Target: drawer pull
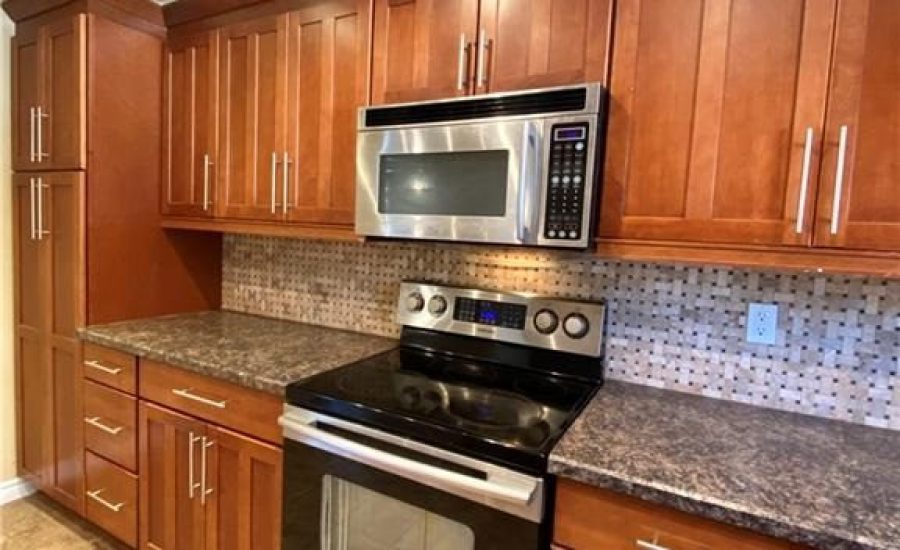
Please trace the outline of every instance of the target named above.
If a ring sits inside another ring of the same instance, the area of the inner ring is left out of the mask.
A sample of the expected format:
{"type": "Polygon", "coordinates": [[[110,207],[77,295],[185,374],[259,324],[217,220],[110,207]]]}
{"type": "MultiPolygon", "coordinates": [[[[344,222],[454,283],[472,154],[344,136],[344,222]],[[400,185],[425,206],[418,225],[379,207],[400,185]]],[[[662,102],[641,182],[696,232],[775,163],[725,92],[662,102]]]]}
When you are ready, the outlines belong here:
{"type": "Polygon", "coordinates": [[[105,491],[105,489],[100,489],[93,491],[88,491],[87,496],[108,509],[112,511],[117,513],[121,511],[125,504],[125,502],[121,502],[114,504],[106,500],[99,495],[105,491]]]}
{"type": "Polygon", "coordinates": [[[636,545],[639,549],[644,550],[670,550],[669,548],[655,543],[639,539],[636,540],[636,545]]]}
{"type": "Polygon", "coordinates": [[[117,435],[123,430],[123,426],[112,427],[105,424],[101,422],[99,415],[94,417],[85,417],[84,421],[88,424],[107,433],[111,435],[117,435]]]}
{"type": "Polygon", "coordinates": [[[84,361],[84,365],[95,369],[108,374],[113,375],[118,375],[122,370],[122,368],[114,368],[108,367],[97,361],[93,360],[87,360],[89,361],[84,361]]]}
{"type": "Polygon", "coordinates": [[[184,389],[172,389],[172,393],[180,397],[188,399],[210,406],[222,409],[226,407],[227,400],[215,400],[200,396],[192,392],[192,388],[186,388],[184,389]]]}

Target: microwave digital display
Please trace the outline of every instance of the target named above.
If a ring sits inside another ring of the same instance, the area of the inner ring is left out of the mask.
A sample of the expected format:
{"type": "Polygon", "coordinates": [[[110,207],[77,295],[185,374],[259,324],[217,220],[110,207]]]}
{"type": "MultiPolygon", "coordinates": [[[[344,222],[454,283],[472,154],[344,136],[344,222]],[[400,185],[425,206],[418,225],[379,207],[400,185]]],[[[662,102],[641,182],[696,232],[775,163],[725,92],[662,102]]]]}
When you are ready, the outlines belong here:
{"type": "Polygon", "coordinates": [[[579,127],[569,127],[571,128],[564,127],[555,129],[554,136],[554,141],[577,141],[584,140],[586,136],[586,129],[583,125],[579,127]]]}

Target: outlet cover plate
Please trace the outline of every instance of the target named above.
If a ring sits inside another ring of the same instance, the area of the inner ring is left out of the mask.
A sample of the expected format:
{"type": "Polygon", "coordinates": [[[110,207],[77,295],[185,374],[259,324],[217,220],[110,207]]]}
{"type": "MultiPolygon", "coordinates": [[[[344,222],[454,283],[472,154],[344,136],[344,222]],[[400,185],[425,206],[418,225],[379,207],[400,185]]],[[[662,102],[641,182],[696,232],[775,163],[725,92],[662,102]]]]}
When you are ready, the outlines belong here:
{"type": "Polygon", "coordinates": [[[748,307],[747,318],[747,333],[746,338],[749,343],[754,343],[770,345],[776,344],[777,340],[778,312],[778,306],[774,304],[750,303],[748,307]]]}

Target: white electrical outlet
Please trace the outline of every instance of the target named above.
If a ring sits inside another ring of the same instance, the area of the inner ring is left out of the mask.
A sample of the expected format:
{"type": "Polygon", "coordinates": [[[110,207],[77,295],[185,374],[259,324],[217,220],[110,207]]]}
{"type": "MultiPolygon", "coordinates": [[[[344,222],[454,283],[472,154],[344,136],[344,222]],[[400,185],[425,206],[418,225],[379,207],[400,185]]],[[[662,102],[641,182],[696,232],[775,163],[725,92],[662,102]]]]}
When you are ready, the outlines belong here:
{"type": "Polygon", "coordinates": [[[748,307],[747,318],[747,341],[751,343],[755,343],[772,345],[776,343],[777,337],[778,315],[778,306],[774,304],[750,303],[748,307]]]}

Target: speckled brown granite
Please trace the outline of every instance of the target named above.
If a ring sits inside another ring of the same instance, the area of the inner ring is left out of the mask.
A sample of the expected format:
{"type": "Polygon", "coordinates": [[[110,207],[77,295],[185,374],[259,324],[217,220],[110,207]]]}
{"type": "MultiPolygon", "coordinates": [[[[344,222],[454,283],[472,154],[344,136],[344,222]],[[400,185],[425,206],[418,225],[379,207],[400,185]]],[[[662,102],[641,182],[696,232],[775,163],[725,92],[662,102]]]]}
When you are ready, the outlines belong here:
{"type": "Polygon", "coordinates": [[[83,340],[173,365],[256,389],[280,395],[288,383],[385,351],[397,345],[395,340],[316,326],[224,311],[212,311],[139,320],[89,327],[79,332],[83,340]]]}
{"type": "Polygon", "coordinates": [[[559,443],[550,458],[550,470],[558,475],[672,506],[684,511],[746,527],[822,549],[900,549],[900,433],[619,382],[608,382],[559,443]]]}

